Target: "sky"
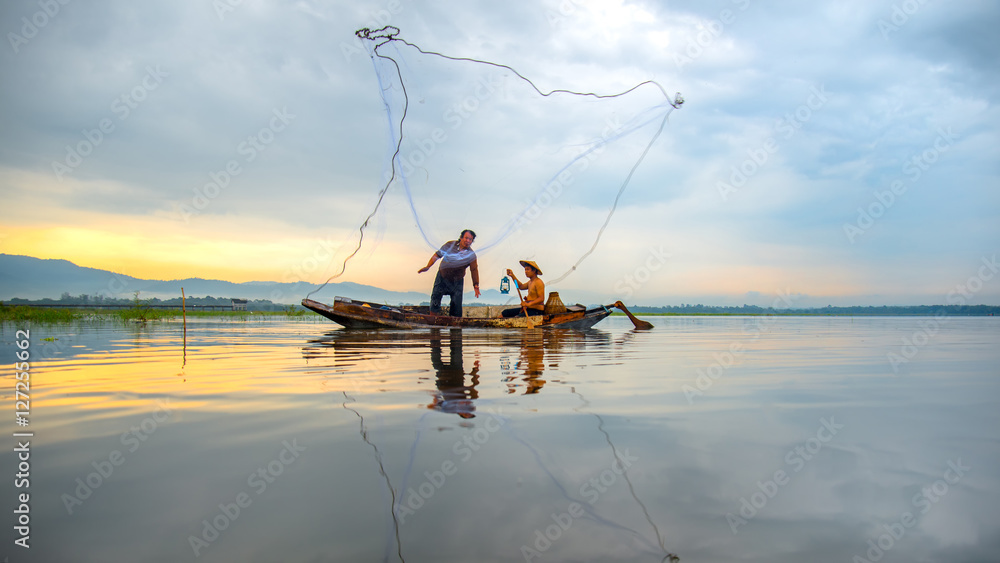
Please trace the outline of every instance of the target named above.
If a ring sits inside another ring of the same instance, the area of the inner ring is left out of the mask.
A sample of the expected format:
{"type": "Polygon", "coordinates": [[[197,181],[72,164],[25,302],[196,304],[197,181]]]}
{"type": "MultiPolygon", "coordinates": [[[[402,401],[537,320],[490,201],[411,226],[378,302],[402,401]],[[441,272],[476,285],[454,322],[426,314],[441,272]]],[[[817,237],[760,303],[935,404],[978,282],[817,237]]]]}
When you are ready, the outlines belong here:
{"type": "Polygon", "coordinates": [[[1000,303],[1000,114],[997,110],[1000,4],[988,1],[782,1],[646,2],[561,0],[533,2],[308,1],[218,0],[91,3],[38,0],[5,2],[0,8],[0,101],[0,253],[67,259],[77,264],[149,279],[207,278],[234,281],[322,281],[339,272],[386,183],[404,101],[407,109],[400,155],[411,162],[405,182],[393,182],[366,229],[363,245],[338,279],[403,291],[430,291],[433,274],[417,274],[436,247],[468,228],[476,230],[483,287],[493,287],[522,258],[535,260],[566,303],[577,289],[640,304],[744,304],[787,306],[1000,303]],[[424,55],[396,41],[379,49],[399,62],[406,98],[394,67],[369,55],[374,44],[355,37],[355,29],[399,27],[400,37],[427,51],[506,64],[544,90],[562,89],[608,94],[653,80],[635,91],[619,98],[541,97],[505,68],[424,55]],[[656,134],[675,91],[685,100],[656,134]],[[566,184],[553,191],[548,181],[566,169],[566,184]],[[514,232],[504,228],[526,211],[514,232]]]}

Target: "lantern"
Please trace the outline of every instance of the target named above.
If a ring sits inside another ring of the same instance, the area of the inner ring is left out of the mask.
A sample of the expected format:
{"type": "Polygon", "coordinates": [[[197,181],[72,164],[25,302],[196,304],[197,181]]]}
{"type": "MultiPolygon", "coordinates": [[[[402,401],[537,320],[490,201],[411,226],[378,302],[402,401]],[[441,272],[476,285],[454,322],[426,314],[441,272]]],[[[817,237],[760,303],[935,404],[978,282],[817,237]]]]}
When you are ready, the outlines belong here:
{"type": "Polygon", "coordinates": [[[504,276],[500,283],[500,292],[503,294],[509,294],[510,288],[510,281],[508,277],[504,276]]]}

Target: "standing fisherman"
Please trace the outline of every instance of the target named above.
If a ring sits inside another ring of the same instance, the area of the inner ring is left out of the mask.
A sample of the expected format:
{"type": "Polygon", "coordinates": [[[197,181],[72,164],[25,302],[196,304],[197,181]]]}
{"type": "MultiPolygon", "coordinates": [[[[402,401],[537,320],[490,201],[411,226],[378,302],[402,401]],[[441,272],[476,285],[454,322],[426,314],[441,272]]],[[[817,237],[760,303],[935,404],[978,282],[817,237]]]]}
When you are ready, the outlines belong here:
{"type": "Polygon", "coordinates": [[[476,298],[480,297],[478,264],[475,252],[471,249],[471,245],[477,235],[471,229],[466,229],[461,232],[458,240],[449,241],[433,254],[426,266],[418,270],[418,273],[427,272],[440,257],[442,259],[433,286],[430,309],[432,314],[439,314],[442,296],[450,295],[450,304],[449,315],[455,317],[461,317],[464,286],[465,268],[470,268],[476,298]]]}

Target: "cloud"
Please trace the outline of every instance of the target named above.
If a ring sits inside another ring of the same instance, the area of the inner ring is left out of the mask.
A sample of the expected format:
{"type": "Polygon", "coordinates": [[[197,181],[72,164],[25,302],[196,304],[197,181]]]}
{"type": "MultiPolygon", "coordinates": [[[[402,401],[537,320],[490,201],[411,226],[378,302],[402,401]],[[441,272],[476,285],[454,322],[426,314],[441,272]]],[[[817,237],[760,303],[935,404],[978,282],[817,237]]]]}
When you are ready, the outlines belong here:
{"type": "MultiPolygon", "coordinates": [[[[235,243],[254,225],[267,224],[274,241],[333,230],[345,241],[373,209],[394,146],[377,75],[355,28],[391,24],[424,49],[509,64],[542,87],[614,92],[651,78],[687,98],[637,170],[587,269],[567,278],[568,287],[609,286],[636,267],[648,245],[669,245],[685,257],[669,278],[642,289],[650,296],[693,294],[730,268],[745,278],[716,286],[731,297],[788,283],[803,294],[899,294],[899,299],[938,300],[1000,242],[998,159],[995,56],[999,40],[989,27],[1000,9],[992,5],[888,2],[759,3],[742,0],[694,6],[646,2],[554,2],[515,6],[488,3],[342,2],[247,2],[219,14],[211,4],[67,4],[24,44],[6,45],[0,57],[2,112],[0,191],[11,203],[0,216],[5,233],[14,225],[51,226],[55,221],[101,232],[100,220],[132,224],[152,216],[151,235],[179,242],[217,221],[234,227],[211,235],[235,243]],[[897,180],[907,188],[859,237],[849,238],[844,231],[897,180]],[[953,142],[915,176],[912,161],[933,148],[942,131],[953,131],[953,142]],[[718,192],[743,167],[745,182],[725,200],[718,192]],[[206,197],[233,162],[238,170],[213,198],[206,197]],[[178,215],[201,197],[210,203],[186,221],[178,215]],[[271,122],[276,112],[296,116],[277,130],[271,122]],[[72,168],[59,178],[53,163],[72,168]],[[91,150],[76,164],[70,153],[91,150]]],[[[357,280],[378,284],[461,227],[478,228],[484,245],[510,216],[525,207],[552,169],[568,162],[612,117],[633,115],[663,100],[655,90],[624,101],[595,104],[533,99],[505,70],[430,58],[401,46],[401,70],[414,94],[405,132],[407,156],[440,127],[450,138],[437,146],[435,167],[412,174],[415,206],[431,240],[424,243],[402,189],[391,188],[368,241],[382,240],[365,267],[347,269],[357,280]],[[492,71],[505,90],[457,128],[444,116],[448,108],[467,99],[492,71]]],[[[528,252],[550,264],[570,264],[589,249],[623,179],[655,130],[652,124],[617,142],[550,207],[537,224],[485,253],[501,262],[528,252]]],[[[21,1],[0,7],[6,30],[15,34],[39,7],[21,1]]],[[[979,297],[1000,303],[1000,289],[989,285],[979,297]]],[[[400,103],[400,91],[386,90],[387,101],[400,103]]],[[[191,260],[192,275],[210,259],[191,260]]],[[[290,255],[310,252],[291,245],[290,255]]]]}

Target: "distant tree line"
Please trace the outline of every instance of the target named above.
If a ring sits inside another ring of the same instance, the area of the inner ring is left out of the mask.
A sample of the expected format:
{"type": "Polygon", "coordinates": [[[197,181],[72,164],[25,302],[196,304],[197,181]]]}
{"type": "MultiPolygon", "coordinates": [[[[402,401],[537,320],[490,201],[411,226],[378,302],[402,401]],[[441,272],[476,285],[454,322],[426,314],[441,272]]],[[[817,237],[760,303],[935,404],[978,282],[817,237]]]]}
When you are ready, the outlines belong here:
{"type": "MultiPolygon", "coordinates": [[[[128,298],[114,298],[101,295],[91,295],[83,294],[74,297],[65,291],[59,299],[46,298],[38,300],[31,300],[19,298],[12,298],[4,303],[8,305],[87,306],[101,307],[116,306],[133,306],[138,298],[141,305],[172,306],[181,307],[183,300],[179,297],[163,300],[156,298],[144,299],[139,295],[128,298]]],[[[187,307],[194,308],[201,306],[231,306],[233,298],[207,296],[203,297],[187,297],[185,303],[187,307]]],[[[287,305],[274,303],[265,299],[247,300],[247,311],[283,311],[288,309],[287,305]]]]}
{"type": "Polygon", "coordinates": [[[698,304],[684,304],[677,306],[652,307],[646,306],[629,306],[632,313],[697,315],[701,314],[716,315],[808,315],[857,316],[932,316],[936,315],[959,316],[987,316],[1000,314],[1000,306],[976,305],[869,306],[856,306],[838,307],[830,306],[815,308],[785,308],[763,307],[753,305],[731,306],[714,306],[698,304]]]}

